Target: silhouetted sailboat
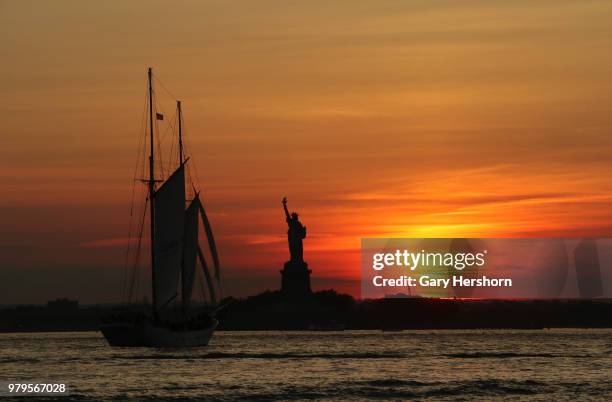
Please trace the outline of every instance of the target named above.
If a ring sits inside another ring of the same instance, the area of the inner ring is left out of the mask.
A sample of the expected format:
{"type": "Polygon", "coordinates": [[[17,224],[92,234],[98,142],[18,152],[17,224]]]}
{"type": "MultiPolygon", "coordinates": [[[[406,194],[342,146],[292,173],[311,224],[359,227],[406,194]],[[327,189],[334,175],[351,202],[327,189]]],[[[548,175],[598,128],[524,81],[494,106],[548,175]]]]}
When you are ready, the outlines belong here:
{"type": "Polygon", "coordinates": [[[181,103],[177,100],[179,165],[169,177],[156,190],[154,140],[154,119],[163,119],[163,115],[154,113],[153,104],[152,71],[149,67],[148,76],[149,118],[150,138],[148,192],[148,202],[150,215],[152,304],[150,314],[138,314],[125,311],[107,319],[100,329],[111,346],[149,346],[154,347],[199,346],[207,345],[218,323],[214,316],[216,300],[215,295],[215,283],[208,269],[204,255],[199,245],[199,218],[201,217],[214,267],[214,274],[217,285],[219,280],[219,262],[211,227],[197,192],[186,209],[185,182],[185,167],[188,161],[184,159],[181,126],[181,103]],[[199,260],[208,285],[212,308],[205,312],[197,313],[190,308],[197,260],[199,260]],[[170,308],[170,304],[177,300],[180,283],[181,305],[180,310],[170,308]]]}

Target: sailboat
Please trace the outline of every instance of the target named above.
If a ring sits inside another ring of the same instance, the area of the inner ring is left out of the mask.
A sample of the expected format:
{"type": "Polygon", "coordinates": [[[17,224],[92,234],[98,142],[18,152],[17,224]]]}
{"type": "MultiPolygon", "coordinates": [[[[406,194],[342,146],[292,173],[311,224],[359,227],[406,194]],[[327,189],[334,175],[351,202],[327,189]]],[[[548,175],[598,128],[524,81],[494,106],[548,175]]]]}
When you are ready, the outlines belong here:
{"type": "Polygon", "coordinates": [[[186,207],[185,168],[188,162],[183,153],[181,103],[177,100],[178,124],[178,166],[164,182],[155,178],[156,156],[154,150],[154,120],[164,116],[154,111],[152,69],[148,68],[148,97],[149,143],[149,178],[144,180],[148,185],[148,195],[145,210],[148,202],[151,246],[150,264],[152,305],[146,312],[136,312],[126,309],[103,320],[100,329],[110,346],[139,347],[170,347],[203,346],[208,344],[218,323],[215,314],[219,308],[215,308],[215,282],[219,282],[219,260],[211,227],[198,193],[194,191],[195,195],[186,207]],[[193,289],[196,275],[196,264],[198,259],[207,282],[212,306],[203,312],[191,307],[193,289]],[[214,269],[214,280],[208,268],[204,253],[199,244],[199,221],[201,217],[214,269]],[[180,308],[176,308],[180,293],[180,308]]]}

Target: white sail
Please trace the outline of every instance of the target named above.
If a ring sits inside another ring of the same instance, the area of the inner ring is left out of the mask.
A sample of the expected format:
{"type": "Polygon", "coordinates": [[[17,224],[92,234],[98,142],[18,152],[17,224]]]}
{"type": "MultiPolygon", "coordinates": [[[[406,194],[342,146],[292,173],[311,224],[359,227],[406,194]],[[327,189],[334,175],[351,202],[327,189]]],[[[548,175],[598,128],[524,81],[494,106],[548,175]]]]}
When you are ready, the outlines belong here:
{"type": "Polygon", "coordinates": [[[200,200],[196,197],[185,212],[185,221],[183,241],[182,276],[181,282],[182,284],[182,300],[184,307],[189,304],[192,292],[195,275],[195,269],[198,247],[198,240],[199,218],[198,214],[200,206],[200,200]]]}
{"type": "Polygon", "coordinates": [[[155,250],[155,280],[154,287],[156,304],[154,308],[159,309],[167,304],[176,296],[181,266],[182,254],[182,240],[184,229],[185,199],[184,165],[181,165],[155,193],[155,250]]]}

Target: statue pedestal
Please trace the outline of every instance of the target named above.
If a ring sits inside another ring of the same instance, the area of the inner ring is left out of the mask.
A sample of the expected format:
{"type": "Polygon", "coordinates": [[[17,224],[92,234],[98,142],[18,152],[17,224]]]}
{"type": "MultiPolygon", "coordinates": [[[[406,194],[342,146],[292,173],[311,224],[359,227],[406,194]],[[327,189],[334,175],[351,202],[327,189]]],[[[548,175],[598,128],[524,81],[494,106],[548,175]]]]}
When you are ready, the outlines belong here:
{"type": "Polygon", "coordinates": [[[307,296],[311,294],[310,277],[311,271],[306,262],[298,262],[288,261],[284,264],[284,268],[280,272],[282,277],[281,290],[284,295],[290,298],[299,298],[307,296]]]}

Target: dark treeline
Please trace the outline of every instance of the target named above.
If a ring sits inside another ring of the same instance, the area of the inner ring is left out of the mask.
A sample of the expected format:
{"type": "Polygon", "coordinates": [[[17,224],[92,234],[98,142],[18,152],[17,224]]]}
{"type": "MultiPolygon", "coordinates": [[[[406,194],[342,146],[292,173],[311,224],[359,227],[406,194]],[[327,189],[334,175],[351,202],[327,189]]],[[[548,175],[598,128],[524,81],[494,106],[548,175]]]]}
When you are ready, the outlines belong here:
{"type": "MultiPolygon", "coordinates": [[[[562,327],[612,328],[612,300],[466,300],[415,298],[396,298],[356,301],[349,295],[343,295],[330,290],[313,293],[311,296],[296,300],[286,299],[280,291],[267,292],[243,299],[225,299],[226,307],[219,312],[219,330],[309,330],[371,329],[386,330],[425,329],[500,328],[539,328],[562,327]]],[[[46,306],[15,306],[0,309],[0,332],[35,331],[66,331],[97,330],[102,317],[107,316],[121,307],[110,305],[98,305],[81,307],[72,306],[65,309],[46,306]]],[[[148,306],[136,305],[129,308],[147,312],[148,306]]]]}
{"type": "Polygon", "coordinates": [[[302,330],[309,329],[330,330],[342,328],[351,329],[369,329],[392,330],[415,329],[505,328],[591,327],[595,328],[612,327],[612,300],[473,300],[418,298],[392,298],[358,301],[347,295],[338,294],[334,291],[323,291],[301,300],[286,300],[280,292],[268,292],[232,303],[222,312],[220,329],[235,330],[302,330]]]}

